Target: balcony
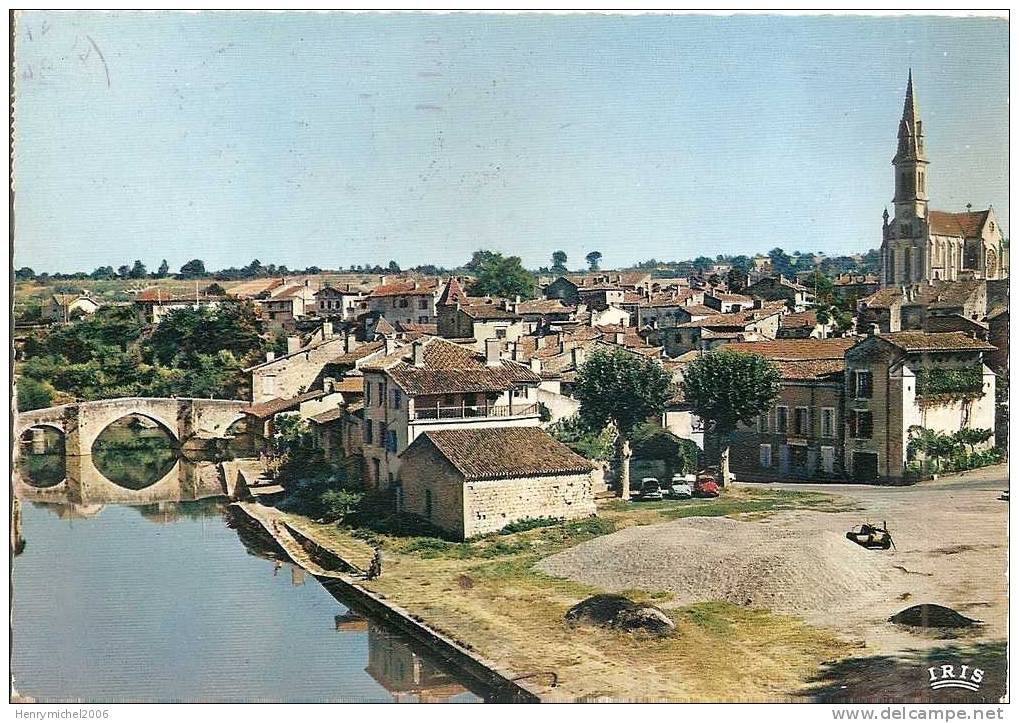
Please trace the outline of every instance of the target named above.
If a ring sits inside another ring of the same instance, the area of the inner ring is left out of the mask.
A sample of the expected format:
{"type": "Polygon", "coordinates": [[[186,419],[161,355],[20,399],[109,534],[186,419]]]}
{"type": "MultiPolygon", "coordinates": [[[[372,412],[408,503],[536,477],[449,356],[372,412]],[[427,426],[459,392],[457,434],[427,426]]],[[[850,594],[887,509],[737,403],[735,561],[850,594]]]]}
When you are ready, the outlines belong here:
{"type": "Polygon", "coordinates": [[[411,420],[449,420],[499,418],[539,415],[538,405],[534,403],[528,404],[521,403],[510,405],[478,406],[461,404],[456,405],[416,408],[411,415],[411,420]]]}

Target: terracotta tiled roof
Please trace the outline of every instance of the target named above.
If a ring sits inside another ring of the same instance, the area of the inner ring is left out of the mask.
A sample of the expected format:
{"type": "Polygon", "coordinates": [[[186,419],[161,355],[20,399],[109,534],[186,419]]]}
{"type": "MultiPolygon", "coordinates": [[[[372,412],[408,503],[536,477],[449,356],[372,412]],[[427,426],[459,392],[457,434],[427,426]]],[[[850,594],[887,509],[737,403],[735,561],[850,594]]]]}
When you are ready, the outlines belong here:
{"type": "Polygon", "coordinates": [[[423,365],[419,367],[413,365],[413,345],[408,345],[385,357],[368,363],[361,368],[365,371],[385,371],[409,395],[483,392],[507,390],[513,384],[538,384],[541,380],[539,376],[523,365],[507,360],[501,360],[498,365],[488,366],[484,356],[473,350],[438,337],[430,337],[418,343],[423,346],[423,365]]]}
{"type": "Polygon", "coordinates": [[[881,335],[875,338],[883,340],[907,352],[940,351],[993,351],[995,347],[982,340],[975,339],[963,332],[928,333],[917,331],[901,331],[881,335]]]}
{"type": "Polygon", "coordinates": [[[904,299],[900,287],[890,287],[881,289],[859,301],[868,308],[876,308],[881,309],[890,308],[897,303],[901,303],[904,299]]]}
{"type": "Polygon", "coordinates": [[[970,238],[978,237],[982,228],[988,217],[989,210],[975,211],[955,213],[931,210],[929,214],[929,225],[931,234],[955,237],[970,238]]]}
{"type": "Polygon", "coordinates": [[[789,380],[808,380],[821,379],[842,373],[845,367],[844,359],[825,359],[823,360],[788,361],[780,361],[776,362],[782,378],[789,380]]]}
{"type": "Polygon", "coordinates": [[[732,313],[722,314],[718,313],[678,325],[681,328],[701,327],[738,328],[744,328],[749,324],[777,313],[776,309],[759,309],[757,310],[748,310],[732,313]]]}
{"type": "Polygon", "coordinates": [[[350,351],[341,354],[331,360],[332,364],[354,364],[365,357],[382,350],[385,345],[383,340],[363,344],[350,351]]]}
{"type": "Polygon", "coordinates": [[[802,312],[790,313],[783,316],[780,322],[780,326],[784,328],[812,328],[818,323],[816,310],[808,310],[802,312]]]}
{"type": "Polygon", "coordinates": [[[518,314],[493,304],[476,304],[476,305],[461,306],[461,311],[471,318],[484,320],[491,319],[499,319],[512,320],[521,318],[518,314]]]}
{"type": "Polygon", "coordinates": [[[453,305],[458,302],[464,304],[469,303],[468,298],[459,281],[456,277],[450,277],[442,293],[436,303],[439,305],[453,305]]]}
{"type": "Polygon", "coordinates": [[[487,480],[589,473],[594,467],[591,463],[537,427],[509,427],[511,428],[449,429],[428,431],[418,437],[400,456],[412,455],[416,450],[429,444],[468,480],[487,480]]]}
{"type": "Polygon", "coordinates": [[[344,408],[337,407],[316,415],[310,416],[309,420],[317,424],[324,424],[335,421],[341,418],[344,413],[344,408]]]}
{"type": "Polygon", "coordinates": [[[576,311],[576,307],[566,305],[559,299],[537,299],[533,300],[520,302],[517,306],[517,314],[553,314],[572,313],[576,311]]]}
{"type": "Polygon", "coordinates": [[[691,304],[683,307],[685,311],[692,316],[709,316],[719,314],[719,310],[707,306],[702,304],[691,304]]]}
{"type": "Polygon", "coordinates": [[[374,333],[386,336],[397,333],[395,328],[384,316],[380,316],[374,326],[374,333]]]}
{"type": "Polygon", "coordinates": [[[349,394],[363,393],[363,375],[357,375],[353,376],[345,376],[338,380],[334,384],[334,391],[349,394]]]}
{"type": "Polygon", "coordinates": [[[857,337],[845,338],[815,339],[789,339],[727,344],[723,349],[760,355],[773,360],[794,361],[843,359],[846,351],[861,340],[857,337]]]}
{"type": "Polygon", "coordinates": [[[371,291],[370,296],[375,297],[418,295],[433,295],[438,289],[438,280],[434,279],[429,279],[421,282],[409,281],[397,282],[381,285],[376,287],[371,291]]]}
{"type": "Polygon", "coordinates": [[[930,308],[953,308],[963,305],[982,289],[986,288],[986,282],[979,280],[963,280],[955,281],[939,280],[930,285],[922,285],[913,302],[904,305],[926,305],[930,308]]]}
{"type": "Polygon", "coordinates": [[[326,393],[322,390],[308,392],[288,399],[275,398],[258,404],[253,404],[241,411],[263,420],[279,413],[298,409],[301,403],[324,397],[326,393]]]}

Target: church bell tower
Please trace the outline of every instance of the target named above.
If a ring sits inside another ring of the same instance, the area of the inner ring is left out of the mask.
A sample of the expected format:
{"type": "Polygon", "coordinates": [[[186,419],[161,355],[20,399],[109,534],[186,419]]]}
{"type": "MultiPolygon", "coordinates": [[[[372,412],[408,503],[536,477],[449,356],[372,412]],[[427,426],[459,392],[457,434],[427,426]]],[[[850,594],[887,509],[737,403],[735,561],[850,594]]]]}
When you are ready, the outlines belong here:
{"type": "Polygon", "coordinates": [[[928,197],[927,192],[927,161],[922,123],[915,97],[911,72],[910,70],[902,117],[898,131],[898,148],[892,162],[895,169],[895,219],[897,235],[904,237],[920,234],[920,225],[915,221],[927,218],[928,197]]]}

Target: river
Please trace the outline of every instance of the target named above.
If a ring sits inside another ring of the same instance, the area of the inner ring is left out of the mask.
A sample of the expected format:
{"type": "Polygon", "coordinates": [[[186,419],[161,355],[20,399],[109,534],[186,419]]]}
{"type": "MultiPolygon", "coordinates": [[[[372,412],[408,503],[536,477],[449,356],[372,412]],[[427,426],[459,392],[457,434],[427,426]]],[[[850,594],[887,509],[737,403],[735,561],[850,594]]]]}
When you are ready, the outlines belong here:
{"type": "MultiPolygon", "coordinates": [[[[227,503],[219,497],[189,501],[165,501],[143,506],[90,503],[24,501],[21,506],[21,532],[25,544],[13,563],[12,672],[17,693],[44,702],[222,702],[283,701],[288,702],[481,701],[454,672],[443,669],[401,637],[351,612],[313,577],[264,550],[228,525],[227,503]]],[[[40,460],[23,447],[21,469],[45,470],[40,486],[53,489],[54,463],[40,460]]],[[[164,474],[165,460],[149,465],[150,475],[164,474]]],[[[139,485],[137,472],[125,483],[139,485]]]]}

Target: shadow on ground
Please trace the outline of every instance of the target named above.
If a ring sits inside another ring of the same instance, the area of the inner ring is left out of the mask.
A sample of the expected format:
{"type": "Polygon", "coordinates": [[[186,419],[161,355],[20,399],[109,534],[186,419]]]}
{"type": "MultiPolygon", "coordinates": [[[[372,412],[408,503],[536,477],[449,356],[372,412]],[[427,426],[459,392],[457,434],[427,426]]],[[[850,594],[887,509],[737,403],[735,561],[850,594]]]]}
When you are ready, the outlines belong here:
{"type": "Polygon", "coordinates": [[[987,643],[946,646],[928,650],[909,650],[895,655],[873,656],[848,659],[826,665],[799,695],[823,703],[996,703],[1006,694],[1007,664],[1005,640],[987,643]],[[929,666],[954,665],[957,672],[963,664],[985,671],[977,692],[955,688],[930,689],[929,666]]]}

